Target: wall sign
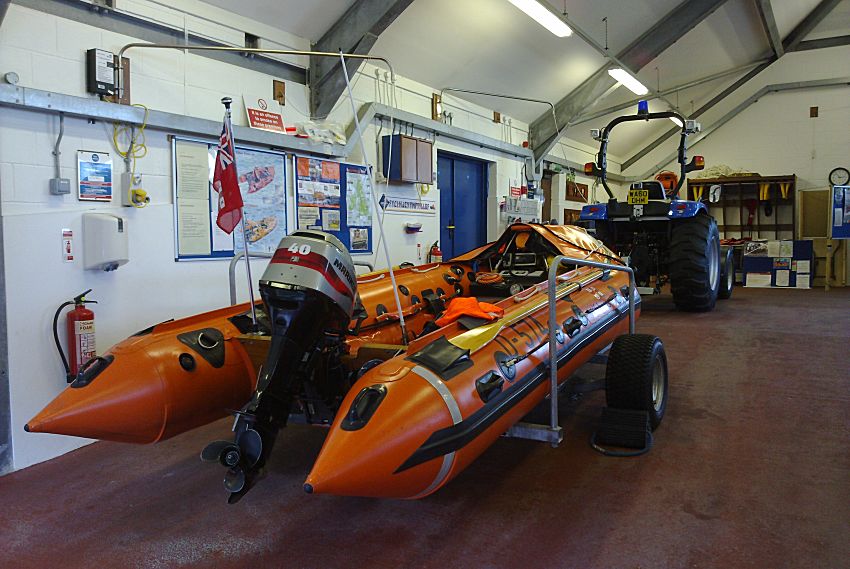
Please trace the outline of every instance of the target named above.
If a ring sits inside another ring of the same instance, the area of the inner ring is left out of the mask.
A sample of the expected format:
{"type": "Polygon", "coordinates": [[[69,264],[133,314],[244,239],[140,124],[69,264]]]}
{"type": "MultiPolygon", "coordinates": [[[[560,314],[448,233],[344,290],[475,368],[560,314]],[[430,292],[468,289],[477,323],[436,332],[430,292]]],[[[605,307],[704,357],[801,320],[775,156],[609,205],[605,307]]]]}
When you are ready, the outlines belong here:
{"type": "Polygon", "coordinates": [[[383,210],[389,213],[399,213],[425,215],[431,216],[436,215],[436,202],[433,200],[418,198],[414,198],[399,196],[392,196],[384,194],[379,198],[379,204],[383,210]]]}
{"type": "Polygon", "coordinates": [[[270,104],[268,99],[251,97],[243,94],[243,100],[246,110],[249,127],[272,132],[285,133],[284,121],[281,113],[276,111],[279,107],[279,103],[272,98],[270,104]]]}
{"type": "Polygon", "coordinates": [[[112,201],[113,190],[112,185],[112,161],[109,153],[101,152],[78,151],[78,199],[86,201],[112,201]]]}

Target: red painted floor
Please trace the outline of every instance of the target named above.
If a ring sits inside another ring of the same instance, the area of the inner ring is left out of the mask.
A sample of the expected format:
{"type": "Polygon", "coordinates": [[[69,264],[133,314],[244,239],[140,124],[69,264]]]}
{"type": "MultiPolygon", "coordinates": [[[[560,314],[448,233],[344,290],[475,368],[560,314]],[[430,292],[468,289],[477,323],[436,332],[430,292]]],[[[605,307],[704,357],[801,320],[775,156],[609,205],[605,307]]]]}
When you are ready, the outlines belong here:
{"type": "Polygon", "coordinates": [[[322,442],[322,431],[293,427],[279,439],[270,475],[238,504],[226,506],[220,468],[199,462],[197,453],[210,440],[227,436],[230,421],[222,421],[150,448],[101,442],[0,479],[0,567],[28,568],[305,567],[668,568],[850,568],[850,289],[830,292],[739,289],[712,314],[687,314],[674,311],[668,297],[647,299],[638,329],[664,338],[672,371],[668,414],[656,434],[656,446],[648,455],[633,459],[606,458],[590,450],[587,441],[605,398],[599,391],[566,406],[565,443],[558,450],[539,443],[503,439],[450,485],[425,501],[405,502],[304,495],[300,487],[322,442]]]}

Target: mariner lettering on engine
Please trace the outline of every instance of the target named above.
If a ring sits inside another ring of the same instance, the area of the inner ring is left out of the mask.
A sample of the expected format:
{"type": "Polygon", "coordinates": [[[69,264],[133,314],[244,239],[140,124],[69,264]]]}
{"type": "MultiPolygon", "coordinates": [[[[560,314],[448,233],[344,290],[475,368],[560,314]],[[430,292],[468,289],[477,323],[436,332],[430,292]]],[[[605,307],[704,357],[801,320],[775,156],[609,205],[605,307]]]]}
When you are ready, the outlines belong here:
{"type": "Polygon", "coordinates": [[[355,288],[355,279],[351,273],[339,259],[335,258],[333,262],[333,266],[339,272],[343,274],[348,282],[351,288],[355,288]]]}

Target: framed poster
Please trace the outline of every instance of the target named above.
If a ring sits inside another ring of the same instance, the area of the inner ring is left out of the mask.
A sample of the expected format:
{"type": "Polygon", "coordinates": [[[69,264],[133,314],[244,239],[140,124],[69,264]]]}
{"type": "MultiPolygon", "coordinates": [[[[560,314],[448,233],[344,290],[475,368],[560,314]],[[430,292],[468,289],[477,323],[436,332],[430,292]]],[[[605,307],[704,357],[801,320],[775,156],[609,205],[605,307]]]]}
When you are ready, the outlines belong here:
{"type": "MultiPolygon", "coordinates": [[[[175,260],[196,260],[234,257],[234,251],[242,251],[244,239],[241,224],[229,235],[217,226],[218,202],[211,185],[218,143],[192,139],[174,138],[172,142],[175,241],[175,260]]],[[[244,227],[250,253],[273,253],[282,237],[287,234],[286,211],[286,158],[284,153],[247,148],[236,145],[236,160],[240,190],[244,205],[244,227]]]]}
{"type": "Polygon", "coordinates": [[[567,182],[566,187],[566,200],[573,201],[582,202],[586,203],[588,198],[588,187],[586,184],[571,182],[567,182]]]}
{"type": "Polygon", "coordinates": [[[352,254],[372,253],[372,228],[373,210],[370,189],[371,175],[367,167],[311,157],[295,156],[296,206],[297,229],[317,229],[336,235],[352,254]]]}
{"type": "Polygon", "coordinates": [[[832,202],[830,219],[831,225],[830,237],[834,239],[850,239],[850,186],[832,186],[832,202]]]}
{"type": "Polygon", "coordinates": [[[78,173],[78,199],[82,201],[112,201],[113,190],[112,169],[112,161],[109,153],[101,152],[77,151],[78,173]]]}

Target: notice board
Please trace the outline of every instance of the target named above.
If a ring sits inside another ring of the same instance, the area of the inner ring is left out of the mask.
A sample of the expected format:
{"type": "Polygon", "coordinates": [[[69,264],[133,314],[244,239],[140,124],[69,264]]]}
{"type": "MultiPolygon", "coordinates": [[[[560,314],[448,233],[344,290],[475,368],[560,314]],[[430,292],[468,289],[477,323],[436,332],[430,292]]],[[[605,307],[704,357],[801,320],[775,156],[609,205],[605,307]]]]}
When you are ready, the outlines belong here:
{"type": "MultiPolygon", "coordinates": [[[[237,251],[243,250],[244,237],[241,224],[229,235],[217,227],[218,196],[212,189],[217,143],[175,137],[172,142],[175,239],[175,260],[188,260],[230,258],[237,251]]],[[[286,158],[284,153],[246,148],[236,145],[236,160],[240,189],[244,204],[244,220],[250,253],[273,253],[282,237],[287,234],[286,211],[286,158]]]]}
{"type": "Polygon", "coordinates": [[[297,229],[318,229],[332,234],[338,238],[352,254],[371,253],[373,248],[372,231],[373,215],[370,172],[366,166],[345,163],[303,156],[295,156],[296,209],[297,229]]]}

